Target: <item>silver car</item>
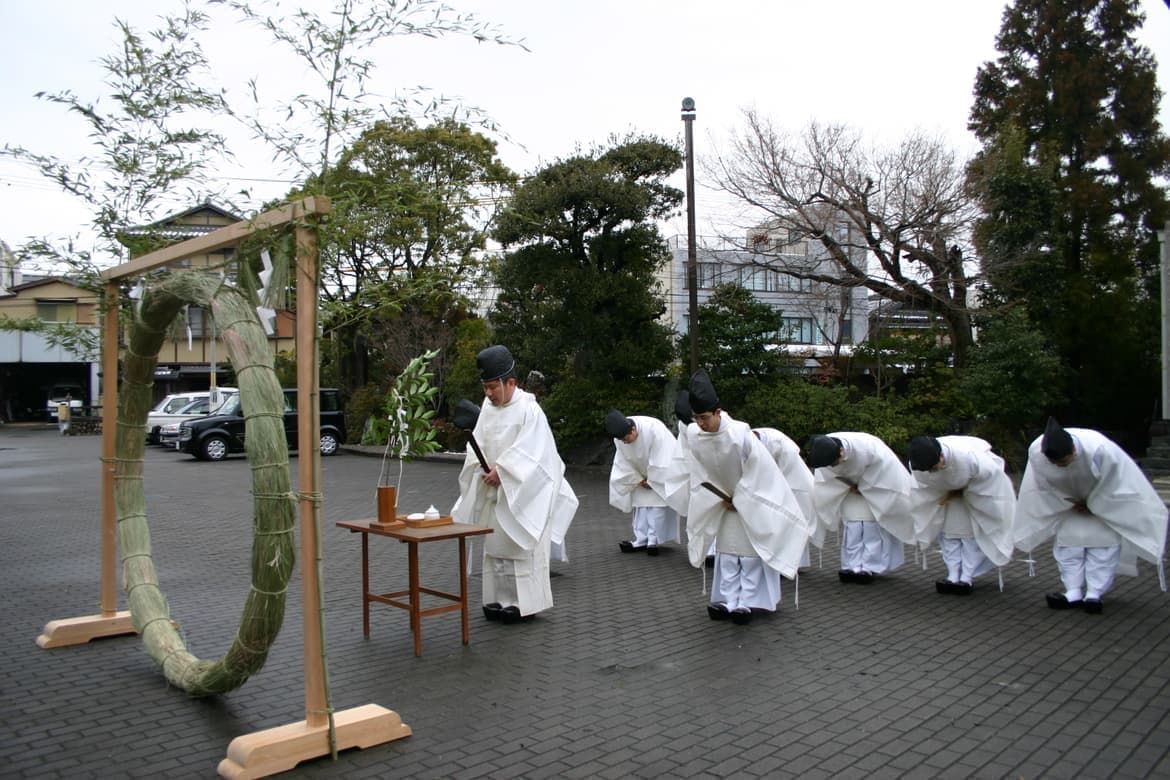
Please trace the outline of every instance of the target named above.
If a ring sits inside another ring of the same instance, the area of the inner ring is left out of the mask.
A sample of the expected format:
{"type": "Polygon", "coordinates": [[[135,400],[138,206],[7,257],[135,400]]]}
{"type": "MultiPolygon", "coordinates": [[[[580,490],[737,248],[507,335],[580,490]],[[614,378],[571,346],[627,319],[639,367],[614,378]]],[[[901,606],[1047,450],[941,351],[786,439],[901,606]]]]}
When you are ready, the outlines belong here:
{"type": "Polygon", "coordinates": [[[239,393],[237,388],[219,387],[217,391],[218,396],[214,405],[210,404],[210,391],[196,391],[172,394],[167,396],[147,415],[146,440],[148,444],[161,444],[161,430],[164,426],[207,415],[213,412],[229,398],[239,393]]]}

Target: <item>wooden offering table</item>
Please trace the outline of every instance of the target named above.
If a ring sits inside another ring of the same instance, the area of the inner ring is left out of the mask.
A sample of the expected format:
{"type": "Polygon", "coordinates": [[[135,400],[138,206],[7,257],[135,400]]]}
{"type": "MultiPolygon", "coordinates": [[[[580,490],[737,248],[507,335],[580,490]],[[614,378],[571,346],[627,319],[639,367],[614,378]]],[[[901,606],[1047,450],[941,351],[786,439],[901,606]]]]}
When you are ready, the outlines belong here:
{"type": "Polygon", "coordinates": [[[354,522],[336,522],[337,526],[362,535],[363,634],[368,638],[370,631],[369,611],[371,602],[383,603],[409,611],[414,644],[414,654],[420,657],[422,649],[421,617],[461,610],[462,644],[469,644],[469,619],[467,585],[467,554],[466,541],[468,537],[490,533],[492,529],[467,524],[448,522],[439,525],[416,527],[408,525],[383,527],[367,520],[354,522]],[[369,535],[391,537],[409,545],[409,590],[380,594],[370,592],[369,573],[369,535]],[[459,573],[460,591],[458,595],[420,586],[419,557],[419,543],[458,539],[459,547],[459,573]],[[421,609],[421,597],[423,593],[456,602],[427,609],[421,609]],[[409,602],[402,602],[402,596],[408,596],[409,602]]]}

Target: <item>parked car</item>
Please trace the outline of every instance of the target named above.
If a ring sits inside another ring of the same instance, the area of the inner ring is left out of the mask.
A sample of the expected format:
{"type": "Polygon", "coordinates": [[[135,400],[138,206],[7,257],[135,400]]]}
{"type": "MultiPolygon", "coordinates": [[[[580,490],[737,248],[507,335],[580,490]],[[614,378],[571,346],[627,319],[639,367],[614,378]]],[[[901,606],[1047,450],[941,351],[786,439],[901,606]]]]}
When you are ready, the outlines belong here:
{"type": "MultiPolygon", "coordinates": [[[[178,443],[181,423],[187,420],[201,418],[218,411],[230,394],[224,394],[221,401],[214,409],[210,408],[211,404],[210,398],[199,399],[191,402],[173,414],[161,415],[156,418],[163,423],[154,428],[156,435],[156,443],[168,449],[178,449],[178,443]]],[[[231,395],[235,394],[234,390],[231,395]]]]}
{"type": "Polygon", "coordinates": [[[70,406],[71,414],[75,416],[82,413],[84,406],[84,391],[79,385],[65,384],[51,386],[46,403],[46,411],[49,421],[56,421],[58,417],[58,405],[68,400],[70,406]]]}
{"type": "Polygon", "coordinates": [[[169,394],[148,413],[146,428],[146,443],[151,444],[160,444],[160,430],[164,425],[203,416],[218,410],[229,397],[238,394],[238,389],[231,387],[217,387],[218,400],[213,407],[210,398],[210,391],[193,391],[169,394]],[[200,410],[191,410],[187,408],[200,401],[205,402],[200,410]]]}
{"type": "MultiPolygon", "coordinates": [[[[245,452],[245,420],[241,397],[235,394],[214,415],[182,422],[179,429],[178,449],[199,459],[216,461],[223,460],[228,454],[245,452]]],[[[334,455],[345,440],[345,422],[338,389],[320,389],[320,406],[319,446],[322,455],[334,455]]],[[[298,449],[297,390],[284,389],[284,429],[289,450],[298,449]]]]}

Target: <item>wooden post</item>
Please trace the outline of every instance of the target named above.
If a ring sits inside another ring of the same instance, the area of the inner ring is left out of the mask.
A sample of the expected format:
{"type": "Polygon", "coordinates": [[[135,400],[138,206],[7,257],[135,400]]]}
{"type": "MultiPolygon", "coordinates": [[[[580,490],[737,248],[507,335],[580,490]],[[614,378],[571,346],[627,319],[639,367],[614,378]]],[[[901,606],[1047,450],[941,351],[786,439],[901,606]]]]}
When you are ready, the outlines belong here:
{"type": "MultiPolygon", "coordinates": [[[[315,225],[303,224],[296,226],[298,399],[299,473],[304,629],[305,720],[238,737],[229,744],[226,758],[218,764],[219,775],[231,778],[260,778],[294,768],[298,762],[330,754],[330,732],[324,681],[320,590],[317,565],[321,508],[318,363],[316,354],[318,246],[315,225]]],[[[97,637],[135,632],[128,612],[117,612],[117,518],[114,489],[118,395],[120,280],[136,277],[183,259],[237,245],[253,233],[298,221],[306,223],[331,210],[329,199],[318,195],[287,204],[253,218],[153,252],[102,272],[102,279],[106,282],[103,342],[103,409],[101,615],[48,622],[36,643],[44,648],[83,643],[97,637]]],[[[369,747],[412,735],[412,729],[394,712],[374,703],[333,713],[334,748],[369,747]]]]}
{"type": "Polygon", "coordinates": [[[109,282],[105,287],[102,340],[102,470],[101,495],[102,501],[100,615],[95,615],[49,621],[35,641],[43,649],[87,643],[95,638],[135,633],[129,611],[117,612],[117,588],[118,576],[115,492],[116,422],[117,416],[119,365],[120,292],[116,282],[109,282]]]}
{"type": "MultiPolygon", "coordinates": [[[[229,744],[227,756],[218,766],[219,775],[228,778],[261,777],[292,769],[298,762],[330,754],[330,722],[323,670],[321,606],[317,560],[319,551],[321,500],[319,377],[317,354],[317,280],[318,252],[316,228],[296,225],[296,282],[297,312],[296,327],[299,495],[303,620],[303,652],[305,720],[236,738],[229,744]]],[[[393,711],[371,704],[337,712],[332,715],[332,730],[337,751],[353,747],[368,747],[412,735],[412,729],[393,711]]],[[[302,213],[292,215],[300,220],[317,215],[302,213]]]]}

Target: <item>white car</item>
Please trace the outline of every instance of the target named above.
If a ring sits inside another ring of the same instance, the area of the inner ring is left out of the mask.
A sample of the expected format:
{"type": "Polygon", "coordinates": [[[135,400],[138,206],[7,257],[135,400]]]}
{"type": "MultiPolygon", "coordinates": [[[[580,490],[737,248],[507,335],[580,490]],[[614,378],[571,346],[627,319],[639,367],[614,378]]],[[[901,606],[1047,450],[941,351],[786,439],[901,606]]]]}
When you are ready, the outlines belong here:
{"type": "Polygon", "coordinates": [[[160,429],[165,425],[208,415],[216,410],[231,396],[238,394],[238,388],[218,387],[214,405],[211,400],[209,391],[195,391],[168,395],[148,413],[146,431],[146,440],[148,444],[160,444],[160,429]]]}
{"type": "Polygon", "coordinates": [[[77,385],[56,385],[51,388],[46,405],[47,416],[50,421],[56,421],[58,416],[58,405],[68,400],[72,416],[78,416],[82,413],[84,405],[83,389],[77,385]]]}

